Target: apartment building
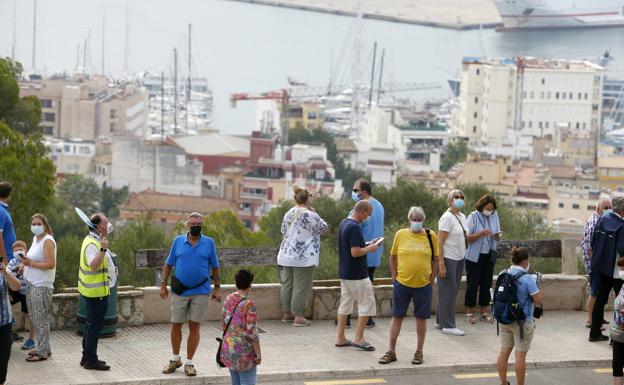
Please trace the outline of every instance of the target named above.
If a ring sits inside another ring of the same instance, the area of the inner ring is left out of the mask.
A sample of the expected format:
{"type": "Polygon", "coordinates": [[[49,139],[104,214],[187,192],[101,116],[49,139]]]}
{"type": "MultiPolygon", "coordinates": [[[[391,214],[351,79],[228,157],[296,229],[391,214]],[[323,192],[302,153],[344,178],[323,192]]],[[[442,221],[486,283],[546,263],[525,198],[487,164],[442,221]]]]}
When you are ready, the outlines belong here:
{"type": "Polygon", "coordinates": [[[454,118],[452,131],[454,135],[468,138],[473,145],[481,142],[492,143],[501,143],[504,138],[529,134],[533,136],[555,135],[559,128],[563,127],[573,130],[595,133],[599,132],[603,81],[603,68],[588,61],[561,60],[532,58],[494,59],[469,57],[462,60],[462,83],[459,107],[454,118]],[[516,113],[521,113],[520,118],[516,121],[516,113]]]}
{"type": "Polygon", "coordinates": [[[39,77],[35,77],[19,82],[21,96],[36,96],[41,100],[42,112],[41,126],[45,135],[52,138],[69,139],[95,140],[103,136],[108,137],[119,134],[143,135],[147,127],[148,107],[147,95],[144,90],[129,82],[113,83],[106,77],[81,75],[70,76],[62,75],[44,79],[39,77]]]}

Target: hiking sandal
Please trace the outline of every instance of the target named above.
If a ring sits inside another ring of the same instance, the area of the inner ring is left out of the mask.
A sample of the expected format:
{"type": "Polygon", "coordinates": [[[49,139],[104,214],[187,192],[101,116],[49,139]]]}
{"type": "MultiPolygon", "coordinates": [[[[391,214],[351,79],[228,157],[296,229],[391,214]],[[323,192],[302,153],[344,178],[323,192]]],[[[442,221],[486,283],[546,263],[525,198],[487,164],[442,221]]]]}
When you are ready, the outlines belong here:
{"type": "Polygon", "coordinates": [[[480,319],[481,321],[489,323],[491,323],[495,320],[487,313],[483,313],[482,315],[481,313],[480,319]]]}
{"type": "Polygon", "coordinates": [[[392,362],[397,361],[396,353],[391,351],[387,351],[379,360],[378,362],[381,364],[388,364],[392,362]]]}
{"type": "Polygon", "coordinates": [[[475,324],[476,322],[476,321],[473,314],[471,313],[467,313],[465,317],[466,321],[467,322],[471,324],[475,324]]]}
{"type": "Polygon", "coordinates": [[[419,365],[423,363],[424,361],[423,352],[419,351],[416,351],[412,360],[412,364],[419,365]]]}

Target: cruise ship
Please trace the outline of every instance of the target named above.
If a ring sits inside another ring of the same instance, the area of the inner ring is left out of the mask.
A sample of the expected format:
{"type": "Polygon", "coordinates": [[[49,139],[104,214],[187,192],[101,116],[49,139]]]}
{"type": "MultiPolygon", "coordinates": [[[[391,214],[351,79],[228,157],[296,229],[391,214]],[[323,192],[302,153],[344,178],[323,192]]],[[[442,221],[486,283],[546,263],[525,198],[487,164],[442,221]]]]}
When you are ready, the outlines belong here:
{"type": "Polygon", "coordinates": [[[562,28],[600,27],[619,26],[624,26],[624,0],[493,0],[500,14],[503,22],[503,27],[498,27],[496,31],[505,31],[525,29],[562,28]]]}

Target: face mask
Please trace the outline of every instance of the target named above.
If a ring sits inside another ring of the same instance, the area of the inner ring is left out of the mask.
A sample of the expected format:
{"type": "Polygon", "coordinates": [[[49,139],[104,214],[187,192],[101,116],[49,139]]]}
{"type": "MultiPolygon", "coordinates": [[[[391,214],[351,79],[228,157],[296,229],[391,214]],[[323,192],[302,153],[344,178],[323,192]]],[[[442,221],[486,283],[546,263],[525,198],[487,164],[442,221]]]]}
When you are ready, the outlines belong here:
{"type": "Polygon", "coordinates": [[[526,271],[530,271],[530,263],[529,263],[526,268],[526,271]]]}
{"type": "Polygon", "coordinates": [[[483,210],[482,214],[485,216],[489,216],[493,214],[493,211],[489,210],[483,210]]]}
{"type": "Polygon", "coordinates": [[[111,234],[114,230],[114,229],[113,225],[109,222],[107,225],[107,234],[111,234]]]}
{"type": "Polygon", "coordinates": [[[352,192],[351,196],[353,201],[358,202],[360,199],[359,195],[358,194],[358,193],[352,191],[352,192]]]}
{"type": "Polygon", "coordinates": [[[410,226],[411,231],[416,232],[420,232],[423,226],[423,222],[412,222],[411,221],[410,226]]]}
{"type": "Polygon", "coordinates": [[[602,217],[603,215],[603,217],[607,216],[613,212],[613,210],[611,209],[606,209],[604,210],[603,211],[602,217]]]}
{"type": "Polygon", "coordinates": [[[31,228],[32,233],[36,236],[38,236],[44,233],[44,226],[42,225],[32,225],[31,228]]]}
{"type": "Polygon", "coordinates": [[[199,226],[192,226],[190,229],[190,234],[193,236],[199,236],[201,233],[202,227],[201,225],[199,226]]]}
{"type": "Polygon", "coordinates": [[[15,258],[19,260],[20,258],[24,257],[25,254],[24,251],[17,251],[13,253],[14,257],[15,258]]]}
{"type": "Polygon", "coordinates": [[[464,200],[462,199],[454,199],[453,204],[456,209],[460,209],[464,207],[464,200]]]}
{"type": "Polygon", "coordinates": [[[621,270],[618,272],[619,276],[620,279],[624,279],[624,271],[622,270],[621,270]]]}

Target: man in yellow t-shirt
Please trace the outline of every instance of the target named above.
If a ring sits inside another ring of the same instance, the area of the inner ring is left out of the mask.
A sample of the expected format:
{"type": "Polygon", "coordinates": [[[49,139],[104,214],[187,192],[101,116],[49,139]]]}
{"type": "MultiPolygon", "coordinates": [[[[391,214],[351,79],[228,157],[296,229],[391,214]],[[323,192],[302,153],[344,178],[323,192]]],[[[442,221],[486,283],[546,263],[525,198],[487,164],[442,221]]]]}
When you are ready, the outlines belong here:
{"type": "Polygon", "coordinates": [[[423,364],[423,350],[426,331],[426,320],[431,317],[432,283],[436,274],[438,256],[436,235],[433,231],[423,228],[423,224],[426,218],[424,211],[421,207],[411,207],[408,213],[409,227],[396,232],[392,246],[390,258],[390,269],[394,284],[392,315],[389,350],[380,358],[379,363],[386,364],[397,360],[396,353],[396,344],[401,328],[403,319],[406,315],[409,304],[413,300],[417,331],[417,348],[412,361],[413,364],[423,364]]]}

